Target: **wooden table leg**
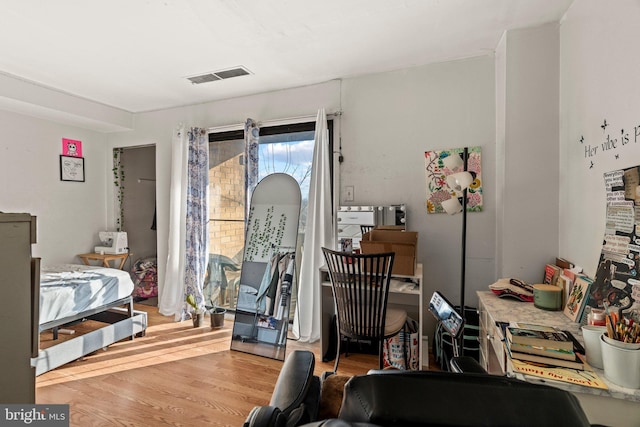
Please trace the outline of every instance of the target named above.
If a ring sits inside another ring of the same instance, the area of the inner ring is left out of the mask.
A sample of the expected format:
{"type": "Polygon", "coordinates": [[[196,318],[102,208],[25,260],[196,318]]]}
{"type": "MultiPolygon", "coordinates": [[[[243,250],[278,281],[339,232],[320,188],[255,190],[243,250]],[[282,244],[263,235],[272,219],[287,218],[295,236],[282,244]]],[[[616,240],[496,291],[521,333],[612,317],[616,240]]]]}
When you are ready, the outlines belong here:
{"type": "Polygon", "coordinates": [[[126,261],[129,256],[129,254],[124,254],[124,255],[121,260],[119,267],[119,269],[121,269],[122,270],[126,261]]]}

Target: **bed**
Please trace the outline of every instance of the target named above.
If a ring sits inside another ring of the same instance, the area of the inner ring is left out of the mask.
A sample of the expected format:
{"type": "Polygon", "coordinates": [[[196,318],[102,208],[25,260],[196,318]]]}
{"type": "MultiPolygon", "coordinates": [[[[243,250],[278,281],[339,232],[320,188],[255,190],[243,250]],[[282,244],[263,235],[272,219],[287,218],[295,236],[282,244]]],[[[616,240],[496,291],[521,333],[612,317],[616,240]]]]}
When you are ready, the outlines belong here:
{"type": "Polygon", "coordinates": [[[40,349],[38,357],[32,362],[36,368],[36,376],[41,374],[125,338],[144,335],[147,325],[146,312],[134,311],[132,295],[134,285],[128,272],[117,269],[101,267],[70,264],[41,267],[40,279],[39,331],[52,330],[54,340],[58,340],[58,329],[62,326],[85,320],[100,321],[104,326],[75,338],[63,341],[46,349],[40,349]]]}

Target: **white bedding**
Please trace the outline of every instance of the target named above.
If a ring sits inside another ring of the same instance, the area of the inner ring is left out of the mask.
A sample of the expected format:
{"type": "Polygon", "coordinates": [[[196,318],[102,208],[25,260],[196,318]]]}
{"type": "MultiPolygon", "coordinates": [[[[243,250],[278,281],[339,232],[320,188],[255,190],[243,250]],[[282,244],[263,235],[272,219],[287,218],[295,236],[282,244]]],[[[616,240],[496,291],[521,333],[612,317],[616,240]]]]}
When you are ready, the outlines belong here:
{"type": "Polygon", "coordinates": [[[69,264],[42,267],[40,281],[40,324],[76,315],[85,311],[102,306],[131,295],[134,285],[128,272],[117,269],[92,266],[69,264]]]}

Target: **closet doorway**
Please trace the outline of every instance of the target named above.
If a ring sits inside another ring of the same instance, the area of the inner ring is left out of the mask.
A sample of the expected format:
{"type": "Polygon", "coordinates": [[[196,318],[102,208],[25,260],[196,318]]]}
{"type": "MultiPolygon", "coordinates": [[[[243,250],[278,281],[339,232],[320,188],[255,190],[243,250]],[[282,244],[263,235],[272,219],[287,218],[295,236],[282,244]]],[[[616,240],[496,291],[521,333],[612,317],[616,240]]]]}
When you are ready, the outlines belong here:
{"type": "Polygon", "coordinates": [[[156,145],[143,146],[120,148],[114,150],[114,172],[116,176],[117,196],[120,203],[120,221],[119,226],[121,230],[127,232],[129,251],[131,255],[125,266],[132,274],[136,287],[133,294],[135,300],[152,305],[157,305],[157,246],[156,223],[156,145]]]}

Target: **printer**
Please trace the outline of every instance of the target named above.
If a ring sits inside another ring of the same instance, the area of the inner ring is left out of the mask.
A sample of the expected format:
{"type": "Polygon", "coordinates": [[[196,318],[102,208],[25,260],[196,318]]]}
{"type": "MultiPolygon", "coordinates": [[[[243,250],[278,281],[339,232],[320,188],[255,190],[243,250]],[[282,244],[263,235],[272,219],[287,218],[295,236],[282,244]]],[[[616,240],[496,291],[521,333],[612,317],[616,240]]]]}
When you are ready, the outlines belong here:
{"type": "Polygon", "coordinates": [[[97,234],[99,234],[99,240],[101,241],[101,245],[95,246],[94,251],[101,254],[123,254],[128,252],[128,247],[127,232],[120,232],[102,231],[97,234]]]}

